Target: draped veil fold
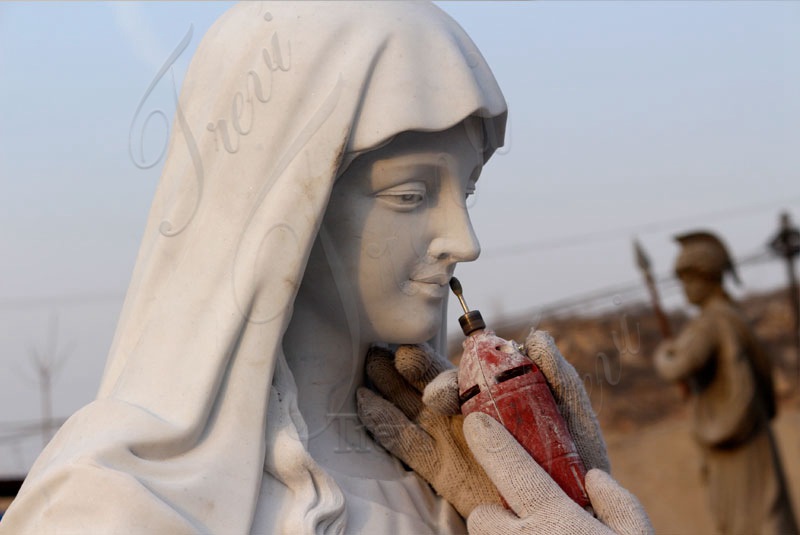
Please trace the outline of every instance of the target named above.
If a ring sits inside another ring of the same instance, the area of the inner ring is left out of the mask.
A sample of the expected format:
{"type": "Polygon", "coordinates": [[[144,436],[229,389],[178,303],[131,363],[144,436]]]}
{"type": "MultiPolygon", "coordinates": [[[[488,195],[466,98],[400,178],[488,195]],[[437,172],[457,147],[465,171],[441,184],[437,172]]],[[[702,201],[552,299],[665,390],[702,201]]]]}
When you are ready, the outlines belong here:
{"type": "Polygon", "coordinates": [[[401,131],[442,131],[472,115],[484,118],[487,159],[503,140],[507,105],[480,52],[457,24],[435,6],[426,3],[288,2],[284,3],[243,3],[230,8],[208,31],[195,54],[183,84],[166,161],[150,214],[97,399],[72,416],[41,455],[0,527],[2,533],[95,532],[248,533],[265,476],[289,486],[297,501],[283,510],[289,522],[305,531],[340,531],[345,526],[340,503],[330,503],[330,513],[312,514],[320,499],[312,495],[335,483],[312,461],[303,444],[304,423],[292,403],[293,380],[283,357],[282,338],[292,313],[293,301],[337,175],[354,156],[384,144],[401,131]]]}

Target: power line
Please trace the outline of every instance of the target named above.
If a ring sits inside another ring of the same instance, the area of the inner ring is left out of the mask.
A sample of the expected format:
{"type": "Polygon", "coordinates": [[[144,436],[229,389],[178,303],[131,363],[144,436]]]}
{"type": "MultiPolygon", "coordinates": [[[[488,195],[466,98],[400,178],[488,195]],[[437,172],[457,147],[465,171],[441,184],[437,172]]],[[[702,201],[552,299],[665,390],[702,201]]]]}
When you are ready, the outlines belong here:
{"type": "Polygon", "coordinates": [[[576,246],[590,242],[594,243],[624,237],[628,237],[633,233],[643,234],[683,225],[701,219],[705,221],[714,221],[756,213],[782,206],[800,202],[800,196],[796,196],[768,202],[753,204],[684,217],[668,219],[655,222],[619,227],[610,229],[570,235],[558,238],[551,238],[513,245],[491,248],[483,252],[482,257],[509,256],[576,246]]]}
{"type": "MultiPolygon", "coordinates": [[[[627,283],[614,285],[585,292],[552,302],[514,315],[525,320],[511,320],[503,327],[508,327],[523,321],[548,315],[562,314],[568,310],[597,308],[592,305],[604,301],[603,306],[608,304],[609,298],[613,302],[619,303],[623,301],[642,300],[646,297],[646,288],[642,281],[638,280],[627,283]]],[[[780,260],[765,247],[747,255],[741,257],[733,263],[737,266],[744,267],[780,260]]],[[[656,283],[662,293],[671,293],[680,288],[680,283],[674,275],[668,274],[656,277],[656,283]]]]}
{"type": "MultiPolygon", "coordinates": [[[[633,233],[645,234],[699,219],[712,221],[759,212],[779,206],[800,202],[800,196],[776,200],[690,216],[585,233],[492,248],[482,253],[482,257],[519,255],[537,251],[570,247],[589,242],[604,241],[621,237],[628,237],[633,233]]],[[[12,297],[0,298],[0,308],[30,308],[59,305],[78,305],[105,302],[121,302],[126,294],[114,292],[84,292],[57,296],[25,297],[12,297]]]]}
{"type": "Polygon", "coordinates": [[[57,430],[63,425],[67,418],[51,418],[48,420],[37,420],[22,422],[8,423],[0,424],[0,444],[7,442],[12,442],[27,438],[33,437],[41,434],[43,427],[53,430],[57,430]]]}
{"type": "Polygon", "coordinates": [[[12,308],[16,309],[25,308],[32,308],[45,306],[76,305],[90,304],[106,302],[120,302],[124,299],[124,294],[116,293],[85,292],[81,293],[53,296],[21,297],[14,297],[0,298],[0,309],[7,308],[12,308]]]}

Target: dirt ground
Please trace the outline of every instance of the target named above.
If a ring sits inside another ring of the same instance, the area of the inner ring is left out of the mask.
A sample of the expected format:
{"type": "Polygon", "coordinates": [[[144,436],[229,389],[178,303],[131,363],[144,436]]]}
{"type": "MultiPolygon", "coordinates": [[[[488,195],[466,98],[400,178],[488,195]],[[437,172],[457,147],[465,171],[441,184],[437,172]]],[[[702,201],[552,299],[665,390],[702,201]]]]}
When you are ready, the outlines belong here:
{"type": "MultiPolygon", "coordinates": [[[[619,482],[638,497],[645,507],[659,535],[702,535],[714,533],[713,526],[707,507],[707,496],[699,476],[700,456],[690,436],[688,411],[682,411],[667,420],[661,421],[633,432],[607,432],[606,436],[612,465],[612,473],[619,482]]],[[[782,405],[781,410],[773,425],[779,444],[781,458],[786,470],[795,511],[800,513],[800,461],[797,457],[800,444],[800,403],[790,402],[782,405]]]]}

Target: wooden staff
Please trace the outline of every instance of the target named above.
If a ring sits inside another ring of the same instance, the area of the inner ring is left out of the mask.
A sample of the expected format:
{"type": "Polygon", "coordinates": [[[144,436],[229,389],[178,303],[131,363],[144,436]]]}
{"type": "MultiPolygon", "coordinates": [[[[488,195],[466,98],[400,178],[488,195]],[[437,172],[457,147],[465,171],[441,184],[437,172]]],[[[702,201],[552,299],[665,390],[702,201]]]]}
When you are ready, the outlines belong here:
{"type": "Polygon", "coordinates": [[[643,274],[649,293],[652,307],[659,324],[659,328],[664,339],[668,339],[672,337],[672,330],[668,319],[661,305],[660,299],[657,287],[652,273],[650,261],[644,250],[638,240],[634,239],[633,243],[637,265],[643,274]]]}
{"type": "MultiPolygon", "coordinates": [[[[650,261],[639,241],[634,239],[633,243],[637,265],[643,274],[649,294],[653,311],[658,321],[660,331],[664,340],[672,338],[672,330],[667,316],[662,308],[658,291],[652,272],[650,261]]],[[[688,382],[679,380],[678,384],[680,396],[682,400],[688,399],[690,390],[688,382]]]]}

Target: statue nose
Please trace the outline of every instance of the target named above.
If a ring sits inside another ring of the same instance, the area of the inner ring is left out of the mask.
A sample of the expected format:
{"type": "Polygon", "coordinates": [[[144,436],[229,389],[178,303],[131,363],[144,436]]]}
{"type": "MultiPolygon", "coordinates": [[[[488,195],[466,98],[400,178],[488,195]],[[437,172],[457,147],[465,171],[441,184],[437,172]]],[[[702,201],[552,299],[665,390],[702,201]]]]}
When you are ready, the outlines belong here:
{"type": "Polygon", "coordinates": [[[439,223],[439,228],[436,236],[429,245],[429,256],[439,259],[450,259],[455,262],[468,262],[477,259],[481,251],[480,245],[473,228],[466,208],[461,207],[457,210],[449,210],[439,223]]]}

